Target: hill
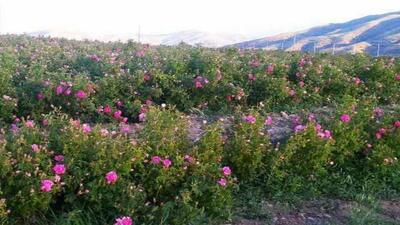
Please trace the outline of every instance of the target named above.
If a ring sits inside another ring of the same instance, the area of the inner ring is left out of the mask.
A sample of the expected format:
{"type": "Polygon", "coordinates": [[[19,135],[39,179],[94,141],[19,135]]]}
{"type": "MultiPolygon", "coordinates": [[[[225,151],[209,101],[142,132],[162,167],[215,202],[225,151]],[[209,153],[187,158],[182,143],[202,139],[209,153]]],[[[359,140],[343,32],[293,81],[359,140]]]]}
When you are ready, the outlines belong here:
{"type": "Polygon", "coordinates": [[[262,38],[235,44],[234,46],[242,48],[259,48],[275,50],[282,49],[287,51],[330,52],[365,52],[374,55],[400,55],[400,12],[395,12],[379,15],[372,15],[342,23],[329,24],[324,26],[314,27],[307,30],[292,33],[288,33],[262,38]]]}

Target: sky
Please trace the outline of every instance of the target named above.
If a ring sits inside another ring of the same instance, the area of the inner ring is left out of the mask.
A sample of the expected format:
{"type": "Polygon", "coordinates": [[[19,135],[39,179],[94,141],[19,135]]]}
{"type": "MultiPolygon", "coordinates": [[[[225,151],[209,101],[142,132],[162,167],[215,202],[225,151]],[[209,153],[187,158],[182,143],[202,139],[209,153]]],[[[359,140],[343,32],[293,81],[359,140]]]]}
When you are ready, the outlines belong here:
{"type": "Polygon", "coordinates": [[[400,11],[400,0],[196,0],[63,0],[0,0],[0,33],[16,33],[31,32],[43,30],[50,30],[84,32],[93,35],[120,34],[133,33],[137,32],[139,26],[142,34],[161,34],[187,30],[197,30],[215,33],[238,34],[249,36],[261,36],[301,30],[323,24],[342,22],[367,15],[398,11],[400,11]]]}

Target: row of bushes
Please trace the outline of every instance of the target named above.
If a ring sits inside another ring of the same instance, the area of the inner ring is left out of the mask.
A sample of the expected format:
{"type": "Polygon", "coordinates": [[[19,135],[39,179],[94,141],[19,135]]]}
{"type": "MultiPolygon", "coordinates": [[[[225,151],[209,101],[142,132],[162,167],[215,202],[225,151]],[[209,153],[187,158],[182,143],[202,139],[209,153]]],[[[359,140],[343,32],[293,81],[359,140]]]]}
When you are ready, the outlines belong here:
{"type": "Polygon", "coordinates": [[[106,43],[20,36],[0,36],[0,224],[110,224],[121,225],[140,224],[211,224],[231,219],[235,197],[245,189],[259,189],[264,195],[274,198],[302,197],[325,195],[351,198],[354,193],[366,191],[382,196],[392,196],[399,194],[400,111],[397,105],[400,100],[400,60],[388,58],[371,58],[364,55],[331,56],[324,54],[314,55],[253,50],[199,48],[182,45],[175,47],[155,47],[133,43],[106,43]],[[273,118],[270,113],[282,110],[302,113],[290,123],[294,134],[282,143],[270,143],[273,118]],[[186,113],[194,111],[216,114],[229,114],[234,117],[202,126],[200,138],[192,142],[188,136],[190,123],[186,113]],[[314,114],[320,106],[328,106],[329,116],[314,114]]]}
{"type": "Polygon", "coordinates": [[[54,114],[46,117],[48,122],[44,128],[30,121],[24,121],[10,133],[6,133],[0,148],[0,183],[2,201],[1,216],[7,216],[9,224],[42,224],[54,215],[68,218],[70,224],[77,224],[73,217],[80,212],[96,214],[96,219],[92,224],[110,224],[118,215],[129,216],[138,224],[207,224],[211,220],[228,218],[232,202],[231,192],[235,183],[228,166],[223,164],[223,144],[216,126],[209,127],[206,135],[194,145],[186,138],[186,123],[183,115],[172,111],[160,111],[153,108],[148,115],[148,122],[138,136],[133,137],[125,132],[115,131],[114,127],[105,128],[98,125],[92,127],[88,124],[83,124],[64,115],[54,114]]]}
{"type": "Polygon", "coordinates": [[[352,102],[348,105],[343,105],[330,121],[319,121],[312,116],[295,121],[295,134],[279,146],[271,145],[266,129],[269,125],[263,116],[254,111],[246,113],[238,112],[232,125],[227,132],[219,122],[207,125],[201,138],[194,143],[189,140],[187,116],[172,109],[149,107],[143,129],[132,134],[129,129],[112,126],[83,124],[60,113],[45,115],[46,125],[39,125],[32,121],[21,121],[12,131],[4,133],[5,139],[0,146],[0,207],[0,214],[4,224],[29,223],[41,224],[54,223],[54,218],[67,218],[73,225],[78,212],[93,213],[97,217],[93,224],[110,224],[118,215],[131,217],[138,224],[208,224],[230,218],[234,193],[247,186],[258,187],[271,197],[334,195],[342,197],[352,197],[351,194],[364,189],[382,196],[399,193],[400,184],[398,159],[400,155],[400,127],[399,112],[376,115],[377,111],[368,104],[352,102]]]}
{"type": "Polygon", "coordinates": [[[94,122],[110,121],[109,117],[98,112],[104,107],[111,107],[113,112],[120,110],[123,116],[133,122],[138,120],[141,106],[147,102],[151,101],[157,104],[165,103],[174,105],[181,111],[189,111],[193,108],[222,113],[229,112],[238,106],[249,109],[262,103],[265,111],[294,110],[313,107],[331,106],[341,102],[343,97],[348,95],[358,98],[365,96],[376,98],[380,104],[393,104],[400,101],[400,61],[389,58],[373,58],[363,55],[330,56],[326,54],[312,55],[293,53],[267,52],[260,50],[217,49],[197,48],[183,45],[176,47],[156,47],[131,43],[110,43],[70,41],[62,39],[40,38],[32,38],[24,36],[0,36],[1,48],[0,55],[1,106],[0,117],[2,121],[12,122],[12,116],[37,118],[58,108],[72,117],[94,122]]]}

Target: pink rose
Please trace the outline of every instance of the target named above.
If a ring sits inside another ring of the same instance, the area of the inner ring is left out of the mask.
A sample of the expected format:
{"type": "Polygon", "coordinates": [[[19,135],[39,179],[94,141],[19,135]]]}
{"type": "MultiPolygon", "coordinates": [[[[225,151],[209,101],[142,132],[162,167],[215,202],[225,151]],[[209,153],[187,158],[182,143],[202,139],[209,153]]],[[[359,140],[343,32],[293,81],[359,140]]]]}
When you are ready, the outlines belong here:
{"type": "Polygon", "coordinates": [[[268,116],[264,123],[264,125],[270,126],[270,124],[271,126],[273,122],[272,117],[268,116]]]}
{"type": "Polygon", "coordinates": [[[108,105],[107,104],[104,108],[103,112],[106,114],[111,114],[112,112],[111,107],[108,105]]]}
{"type": "Polygon", "coordinates": [[[295,125],[294,132],[297,133],[298,133],[305,130],[307,127],[304,125],[297,125],[296,127],[295,125]]]}
{"type": "Polygon", "coordinates": [[[105,137],[109,135],[109,131],[106,129],[101,129],[100,132],[102,137],[105,137]]]}
{"type": "Polygon", "coordinates": [[[70,95],[72,91],[71,88],[66,88],[66,89],[63,94],[66,96],[69,96],[70,95]]]}
{"type": "Polygon", "coordinates": [[[90,133],[92,130],[90,125],[86,123],[84,124],[82,124],[82,129],[84,133],[90,133]]]}
{"type": "Polygon", "coordinates": [[[147,81],[151,80],[151,78],[150,74],[146,73],[144,76],[144,80],[147,81]]]}
{"type": "Polygon", "coordinates": [[[117,218],[114,225],[132,225],[133,223],[132,219],[129,217],[120,217],[122,218],[117,218]]]}
{"type": "Polygon", "coordinates": [[[227,180],[225,178],[221,178],[218,182],[219,185],[223,187],[225,187],[227,184],[227,180]]]}
{"type": "Polygon", "coordinates": [[[273,64],[269,64],[267,68],[267,72],[268,74],[272,74],[274,71],[274,65],[273,64]]]}
{"type": "Polygon", "coordinates": [[[56,164],[53,168],[53,172],[58,175],[61,175],[65,173],[66,169],[64,164],[56,164]]]}
{"type": "Polygon", "coordinates": [[[39,145],[35,144],[33,144],[31,145],[32,151],[36,153],[40,151],[40,149],[39,145]]]}
{"type": "Polygon", "coordinates": [[[64,156],[62,155],[56,155],[54,158],[55,161],[59,162],[63,162],[64,160],[64,156]]]}
{"type": "Polygon", "coordinates": [[[138,117],[139,117],[139,121],[143,122],[144,121],[146,120],[146,113],[140,113],[138,117]]]}
{"type": "Polygon", "coordinates": [[[62,85],[58,85],[56,88],[56,95],[61,95],[64,91],[64,87],[62,85]]]}
{"type": "Polygon", "coordinates": [[[37,97],[38,100],[43,100],[44,99],[44,95],[41,91],[40,93],[38,93],[36,97],[37,97]]]}
{"type": "Polygon", "coordinates": [[[121,120],[122,118],[122,111],[118,110],[119,111],[114,112],[113,117],[118,120],[121,120]]]}
{"type": "Polygon", "coordinates": [[[29,128],[33,128],[35,125],[34,121],[32,120],[28,120],[25,122],[25,126],[29,128]]]}
{"type": "Polygon", "coordinates": [[[248,80],[253,81],[257,80],[256,79],[255,75],[254,75],[250,73],[248,75],[248,80]]]}
{"type": "Polygon", "coordinates": [[[231,170],[230,167],[226,166],[222,168],[222,171],[224,175],[229,176],[231,174],[231,170]]]}
{"type": "Polygon", "coordinates": [[[75,97],[79,100],[85,99],[87,97],[86,93],[82,90],[78,90],[75,95],[75,97]]]}
{"type": "Polygon", "coordinates": [[[197,81],[195,82],[195,86],[198,90],[199,89],[203,88],[203,84],[202,86],[201,82],[197,81]]]}
{"type": "Polygon", "coordinates": [[[121,123],[120,126],[120,132],[124,134],[128,134],[130,132],[130,128],[128,124],[121,123]]]}
{"type": "Polygon", "coordinates": [[[51,191],[54,184],[53,181],[49,180],[42,180],[41,183],[41,191],[44,192],[49,192],[51,191]]]}
{"type": "Polygon", "coordinates": [[[117,173],[115,171],[111,171],[107,173],[105,177],[107,184],[113,184],[117,181],[118,177],[117,173]]]}
{"type": "Polygon", "coordinates": [[[161,162],[161,158],[158,156],[153,156],[151,160],[152,163],[155,164],[159,164],[161,162]]]}
{"type": "Polygon", "coordinates": [[[169,168],[170,167],[172,163],[171,160],[167,159],[165,159],[162,161],[164,168],[169,168]]]}
{"type": "Polygon", "coordinates": [[[117,101],[116,104],[117,107],[122,107],[123,106],[123,102],[121,101],[117,101]]]}
{"type": "Polygon", "coordinates": [[[244,117],[243,118],[243,119],[246,123],[253,124],[256,122],[256,118],[252,115],[248,115],[244,117]]]}
{"type": "Polygon", "coordinates": [[[342,116],[341,114],[340,120],[344,123],[348,123],[350,120],[351,119],[349,115],[347,114],[343,114],[342,116]]]}
{"type": "Polygon", "coordinates": [[[355,84],[358,85],[362,83],[360,82],[362,82],[360,78],[356,77],[354,79],[355,84]]]}

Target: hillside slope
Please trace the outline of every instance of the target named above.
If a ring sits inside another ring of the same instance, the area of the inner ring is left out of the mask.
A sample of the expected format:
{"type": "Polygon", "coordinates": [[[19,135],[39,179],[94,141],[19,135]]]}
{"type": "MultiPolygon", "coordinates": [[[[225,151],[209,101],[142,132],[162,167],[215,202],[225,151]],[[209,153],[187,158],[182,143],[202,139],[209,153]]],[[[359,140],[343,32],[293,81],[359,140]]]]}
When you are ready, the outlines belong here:
{"type": "Polygon", "coordinates": [[[233,45],[242,48],[261,48],[274,50],[281,49],[288,51],[331,52],[335,49],[335,52],[366,52],[376,56],[379,52],[380,55],[400,55],[400,12],[396,12],[379,15],[372,15],[349,21],[344,23],[330,24],[323,26],[315,27],[304,31],[282,34],[244,42],[233,45]]]}

